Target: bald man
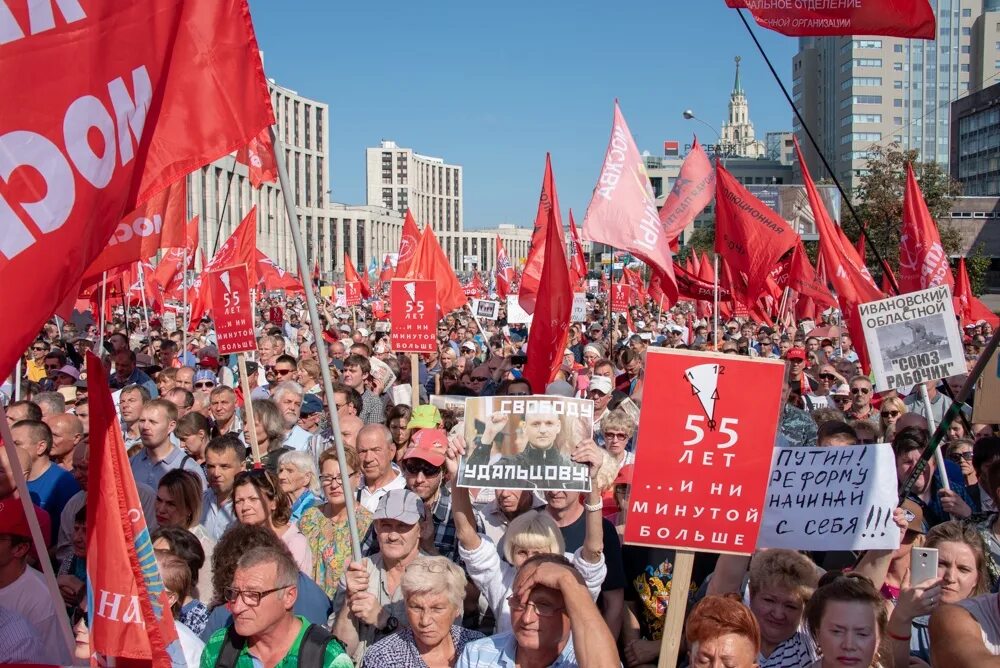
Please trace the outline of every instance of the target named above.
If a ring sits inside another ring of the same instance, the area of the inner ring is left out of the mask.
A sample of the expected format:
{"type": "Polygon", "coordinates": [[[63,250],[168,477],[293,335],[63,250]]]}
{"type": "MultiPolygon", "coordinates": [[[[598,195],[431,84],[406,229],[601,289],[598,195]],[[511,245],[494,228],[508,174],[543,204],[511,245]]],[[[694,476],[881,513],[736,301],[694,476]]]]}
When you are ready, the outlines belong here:
{"type": "Polygon", "coordinates": [[[49,425],[52,434],[53,444],[48,457],[53,463],[67,471],[73,472],[73,454],[76,447],[83,439],[84,427],[82,422],[77,416],[65,413],[45,417],[44,422],[49,425]]]}

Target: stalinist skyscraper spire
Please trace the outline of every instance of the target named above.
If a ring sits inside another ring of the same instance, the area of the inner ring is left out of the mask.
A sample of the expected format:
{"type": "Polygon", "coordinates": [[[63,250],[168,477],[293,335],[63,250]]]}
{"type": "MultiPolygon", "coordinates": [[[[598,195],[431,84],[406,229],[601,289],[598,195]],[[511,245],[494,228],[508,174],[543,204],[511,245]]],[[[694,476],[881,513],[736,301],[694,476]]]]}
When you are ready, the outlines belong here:
{"type": "Polygon", "coordinates": [[[765,156],[766,151],[764,142],[756,140],[753,125],[750,120],[748,102],[742,87],[740,75],[740,67],[741,57],[736,55],[735,60],[736,70],[734,84],[728,108],[728,119],[721,128],[721,137],[723,152],[728,156],[754,159],[765,156]]]}

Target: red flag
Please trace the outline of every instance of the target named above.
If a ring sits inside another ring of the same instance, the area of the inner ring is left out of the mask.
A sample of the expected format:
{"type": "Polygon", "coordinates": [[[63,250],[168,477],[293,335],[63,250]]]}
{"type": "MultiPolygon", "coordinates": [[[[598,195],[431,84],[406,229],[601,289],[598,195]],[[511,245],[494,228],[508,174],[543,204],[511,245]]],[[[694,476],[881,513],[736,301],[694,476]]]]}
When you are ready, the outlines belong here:
{"type": "Polygon", "coordinates": [[[906,293],[946,284],[954,291],[954,283],[948,258],[943,248],[937,226],[930,213],[925,202],[911,165],[907,163],[907,175],[903,204],[902,227],[900,241],[898,286],[901,292],[906,293]]]}
{"type": "Polygon", "coordinates": [[[760,26],[788,36],[879,35],[933,40],[936,35],[935,14],[928,0],[886,0],[879,2],[830,2],[762,3],[757,0],[726,0],[727,7],[748,9],[760,26]]]}
{"type": "Polygon", "coordinates": [[[191,171],[231,152],[274,120],[246,0],[150,0],[146,2],[102,3],[1,3],[0,82],[6,113],[0,115],[0,138],[4,177],[8,177],[0,201],[0,286],[32,285],[33,290],[0,290],[0,313],[18,315],[0,345],[0,377],[7,377],[21,353],[90,264],[105,248],[125,212],[134,210],[191,171]]]}
{"type": "Polygon", "coordinates": [[[345,286],[348,284],[354,284],[364,299],[370,298],[370,290],[366,283],[362,281],[348,253],[345,250],[344,257],[344,276],[345,286]]]}
{"type": "Polygon", "coordinates": [[[83,274],[83,281],[99,276],[106,270],[126,264],[151,258],[162,248],[180,247],[184,245],[187,197],[186,179],[182,179],[152,197],[142,205],[124,217],[118,224],[100,255],[92,261],[83,274]]]}
{"type": "Polygon", "coordinates": [[[101,557],[87,560],[88,589],[94,605],[89,611],[90,651],[108,657],[151,660],[154,667],[171,667],[171,656],[182,656],[166,592],[155,561],[151,542],[108,385],[107,374],[99,358],[87,352],[87,371],[91,389],[89,397],[90,415],[90,462],[86,520],[88,553],[101,557]]]}
{"type": "Polygon", "coordinates": [[[866,264],[866,247],[864,234],[861,234],[855,243],[855,250],[859,258],[862,263],[866,264]]]}
{"type": "Polygon", "coordinates": [[[985,320],[995,329],[1000,327],[1000,318],[986,307],[972,292],[969,278],[964,257],[960,257],[958,262],[953,301],[956,314],[959,318],[963,327],[970,324],[974,324],[981,320],[985,320]]]}
{"type": "Polygon", "coordinates": [[[390,255],[386,254],[384,258],[378,280],[377,290],[381,291],[392,279],[394,275],[393,267],[391,261],[390,255]]]}
{"type": "Polygon", "coordinates": [[[561,216],[551,163],[551,155],[547,153],[541,192],[528,255],[520,278],[518,298],[520,306],[529,314],[534,313],[543,269],[542,264],[546,255],[545,245],[548,237],[546,227],[550,218],[549,214],[553,211],[556,224],[562,231],[561,216]]]}
{"type": "Polygon", "coordinates": [[[663,287],[670,296],[676,297],[677,289],[669,240],[663,232],[652,189],[642,158],[616,100],[611,136],[599,179],[588,207],[583,226],[583,234],[586,238],[622,249],[658,268],[665,280],[663,287]]]}
{"type": "Polygon", "coordinates": [[[319,261],[317,257],[314,262],[311,279],[312,279],[313,283],[318,284],[320,280],[321,276],[319,261]]]}
{"type": "Polygon", "coordinates": [[[281,290],[294,293],[304,293],[305,289],[303,285],[293,273],[287,272],[263,252],[256,250],[256,268],[260,283],[266,291],[281,290]]]}
{"type": "Polygon", "coordinates": [[[400,240],[396,270],[396,275],[402,277],[407,275],[414,260],[417,247],[421,238],[421,232],[417,226],[409,207],[406,212],[400,240]]]}
{"type": "Polygon", "coordinates": [[[800,294],[826,306],[831,307],[836,305],[836,301],[827,286],[825,280],[822,280],[809,262],[805,249],[800,238],[793,253],[789,267],[788,287],[800,294]]]}
{"type": "Polygon", "coordinates": [[[566,258],[563,246],[562,227],[558,220],[556,207],[551,207],[544,228],[546,235],[543,245],[545,249],[534,316],[528,335],[527,360],[523,375],[529,382],[533,392],[542,393],[554,377],[561,364],[566,346],[571,319],[573,295],[566,258]]]}
{"type": "Polygon", "coordinates": [[[699,317],[707,317],[711,314],[714,303],[714,287],[716,280],[716,276],[713,263],[704,251],[703,256],[698,263],[699,272],[698,277],[704,283],[712,287],[712,291],[706,300],[701,300],[696,303],[696,311],[699,317]]]}
{"type": "Polygon", "coordinates": [[[571,244],[569,249],[570,275],[572,284],[576,284],[587,275],[587,268],[578,231],[573,217],[572,208],[569,211],[569,223],[571,244]]]}
{"type": "MultiPolygon", "coordinates": [[[[203,269],[202,274],[212,270],[243,263],[247,266],[249,285],[256,285],[258,280],[256,270],[257,218],[255,205],[250,210],[232,234],[203,269]]],[[[189,292],[189,302],[191,306],[191,317],[189,321],[189,330],[193,330],[212,307],[210,291],[200,275],[194,282],[189,292]]]]}
{"type": "Polygon", "coordinates": [[[270,127],[265,127],[244,146],[237,151],[235,160],[248,166],[248,175],[252,186],[257,189],[261,189],[264,183],[276,183],[278,176],[278,172],[272,140],[270,127]]]}
{"type": "Polygon", "coordinates": [[[641,305],[645,304],[648,296],[641,276],[637,271],[626,268],[623,268],[622,273],[623,278],[630,286],[634,292],[635,303],[641,305]]]}
{"type": "Polygon", "coordinates": [[[690,274],[697,276],[701,276],[700,264],[700,260],[696,251],[693,248],[687,259],[688,266],[685,267],[690,274]]]}
{"type": "Polygon", "coordinates": [[[198,243],[198,233],[199,219],[196,215],[188,222],[185,236],[186,240],[185,247],[169,249],[162,257],[153,274],[156,283],[163,288],[165,294],[169,297],[174,291],[179,290],[185,269],[193,269],[195,254],[198,243]],[[187,266],[184,268],[185,255],[187,259],[187,266]]]}
{"type": "Polygon", "coordinates": [[[692,147],[685,159],[670,192],[659,212],[659,218],[665,237],[671,245],[672,250],[677,251],[677,240],[685,229],[691,225],[696,217],[711,201],[715,194],[715,172],[708,157],[695,137],[692,147]]]}
{"type": "Polygon", "coordinates": [[[464,306],[468,301],[456,276],[443,250],[440,246],[431,227],[427,225],[424,230],[414,254],[414,258],[407,275],[398,277],[428,280],[436,281],[437,301],[443,315],[449,313],[464,306]]]}
{"type": "Polygon", "coordinates": [[[509,294],[514,272],[508,255],[498,234],[496,237],[496,263],[495,270],[497,294],[501,300],[505,300],[509,294]]]}
{"type": "Polygon", "coordinates": [[[722,165],[717,165],[716,226],[715,251],[724,258],[734,273],[735,283],[732,287],[738,295],[742,293],[744,303],[751,305],[761,292],[771,270],[782,256],[796,244],[796,235],[784,220],[747,190],[722,165]]]}

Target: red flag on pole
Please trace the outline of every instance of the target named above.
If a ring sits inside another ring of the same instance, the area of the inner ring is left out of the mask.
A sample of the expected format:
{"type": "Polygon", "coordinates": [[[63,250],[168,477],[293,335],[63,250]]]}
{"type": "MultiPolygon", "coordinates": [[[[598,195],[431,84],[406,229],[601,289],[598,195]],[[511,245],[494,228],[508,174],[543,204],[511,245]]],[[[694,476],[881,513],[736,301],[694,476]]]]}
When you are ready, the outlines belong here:
{"type": "Polygon", "coordinates": [[[571,245],[569,249],[570,275],[572,284],[577,284],[581,279],[586,277],[587,273],[586,261],[584,256],[580,239],[571,208],[569,211],[569,224],[571,245]]]}
{"type": "Polygon", "coordinates": [[[796,235],[787,222],[752,194],[723,167],[717,163],[716,227],[715,244],[716,253],[723,257],[734,273],[733,289],[738,296],[742,293],[742,301],[749,306],[754,303],[763,290],[767,277],[780,258],[796,244],[796,235]]]}
{"type": "Polygon", "coordinates": [[[911,165],[907,164],[906,184],[903,202],[902,229],[900,239],[898,285],[901,292],[906,293],[946,284],[954,291],[954,279],[952,275],[948,257],[943,249],[938,228],[927,207],[911,165]]]}
{"type": "Polygon", "coordinates": [[[402,277],[407,275],[414,260],[416,250],[421,238],[421,232],[417,226],[409,207],[406,211],[399,247],[396,269],[396,276],[402,277]]]}
{"type": "Polygon", "coordinates": [[[107,374],[99,358],[87,352],[87,370],[90,387],[90,461],[86,521],[88,554],[101,556],[87,560],[88,589],[92,603],[88,613],[90,651],[109,658],[150,660],[155,667],[170,668],[172,658],[183,659],[166,592],[153,555],[153,550],[108,384],[107,374]]]}
{"type": "Polygon", "coordinates": [[[354,284],[360,292],[361,296],[366,299],[370,297],[370,291],[366,283],[362,281],[349,255],[345,250],[344,257],[344,278],[345,284],[354,284]]]}
{"type": "Polygon", "coordinates": [[[378,278],[377,289],[378,291],[382,291],[385,286],[387,286],[394,276],[394,272],[391,260],[390,255],[386,254],[384,258],[380,273],[378,278]]]}
{"type": "Polygon", "coordinates": [[[758,0],[726,0],[727,6],[734,8],[747,8],[760,26],[790,36],[879,35],[933,40],[936,35],[936,25],[934,12],[928,0],[888,0],[880,2],[829,2],[763,3],[758,0]]]}
{"type": "Polygon", "coordinates": [[[427,225],[424,230],[414,254],[414,258],[407,275],[398,277],[435,281],[438,305],[443,314],[447,314],[465,305],[468,300],[443,250],[440,246],[431,227],[427,225]]]}
{"type": "Polygon", "coordinates": [[[695,218],[711,201],[715,194],[715,172],[709,159],[695,137],[690,151],[683,162],[678,176],[675,180],[671,190],[659,212],[659,219],[665,236],[675,253],[678,249],[677,240],[686,228],[692,224],[695,218]]]}
{"type": "Polygon", "coordinates": [[[542,272],[542,263],[545,257],[546,229],[550,211],[554,211],[556,223],[562,229],[561,216],[551,163],[551,155],[547,152],[541,192],[528,255],[520,277],[518,299],[520,306],[529,314],[534,313],[542,272]]]}
{"type": "Polygon", "coordinates": [[[677,288],[669,240],[663,231],[651,184],[645,170],[645,165],[616,100],[612,132],[602,169],[585,216],[582,233],[586,238],[624,250],[658,268],[665,280],[662,286],[669,296],[676,298],[677,288]]]}
{"type": "Polygon", "coordinates": [[[496,263],[495,272],[497,293],[501,300],[505,300],[509,294],[514,272],[508,255],[498,233],[496,237],[496,263]]]}
{"type": "Polygon", "coordinates": [[[545,256],[542,260],[542,270],[534,315],[528,334],[527,362],[524,368],[524,376],[530,384],[533,392],[542,394],[553,379],[562,361],[567,341],[572,312],[573,294],[563,243],[562,233],[563,229],[556,214],[556,208],[552,206],[549,210],[546,223],[543,227],[546,237],[544,241],[545,256]]]}
{"type": "Polygon", "coordinates": [[[75,290],[84,270],[107,246],[124,213],[135,209],[191,171],[234,150],[275,121],[246,0],[151,0],[120,3],[20,3],[14,15],[1,3],[0,82],[6,112],[0,118],[0,155],[4,155],[4,176],[27,172],[33,175],[8,179],[0,199],[0,286],[33,285],[33,290],[0,290],[0,313],[18,315],[0,345],[0,377],[7,377],[21,354],[68,291],[75,290]]]}
{"type": "Polygon", "coordinates": [[[278,173],[274,150],[271,138],[271,127],[265,127],[259,134],[250,140],[248,144],[238,150],[236,154],[237,161],[248,166],[248,175],[252,186],[256,189],[261,189],[264,183],[275,183],[278,177],[278,173]]]}
{"type": "MultiPolygon", "coordinates": [[[[258,280],[256,269],[257,220],[256,207],[252,207],[239,225],[203,269],[202,273],[242,263],[247,266],[249,285],[256,285],[258,280]]],[[[210,290],[200,274],[191,287],[188,300],[191,307],[191,317],[189,321],[189,331],[193,331],[212,306],[210,290]]]]}
{"type": "Polygon", "coordinates": [[[973,294],[966,266],[965,258],[960,257],[958,261],[957,274],[953,299],[956,314],[959,318],[963,327],[970,324],[974,324],[981,320],[985,320],[995,329],[1000,327],[1000,318],[987,307],[973,294]]]}
{"type": "Polygon", "coordinates": [[[281,290],[292,293],[305,293],[305,287],[294,274],[286,271],[263,252],[256,250],[256,266],[259,279],[258,285],[268,291],[275,290],[281,290]]]}

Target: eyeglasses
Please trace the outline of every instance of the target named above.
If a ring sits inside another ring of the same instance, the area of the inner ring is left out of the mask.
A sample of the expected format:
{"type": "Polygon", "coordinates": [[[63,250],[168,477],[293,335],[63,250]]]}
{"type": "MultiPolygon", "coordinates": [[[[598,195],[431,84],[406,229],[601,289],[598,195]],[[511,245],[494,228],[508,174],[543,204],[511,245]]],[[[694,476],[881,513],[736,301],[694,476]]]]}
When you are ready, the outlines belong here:
{"type": "Polygon", "coordinates": [[[850,389],[851,394],[863,394],[867,395],[871,392],[870,388],[859,387],[855,387],[850,389]]]}
{"type": "Polygon", "coordinates": [[[957,453],[952,453],[948,455],[948,459],[956,463],[960,463],[962,461],[971,461],[973,458],[973,451],[968,451],[966,452],[957,453]]]}
{"type": "Polygon", "coordinates": [[[402,468],[408,473],[415,476],[421,473],[426,477],[430,478],[439,475],[442,471],[441,466],[435,466],[423,460],[413,458],[402,461],[402,468]]]}
{"type": "Polygon", "coordinates": [[[543,603],[536,603],[532,601],[522,602],[515,594],[507,598],[511,612],[523,612],[529,607],[534,608],[536,614],[540,617],[553,617],[564,609],[561,607],[543,603]]]}
{"type": "Polygon", "coordinates": [[[598,390],[592,390],[587,393],[587,397],[591,399],[599,399],[608,395],[598,390]]]}
{"type": "Polygon", "coordinates": [[[283,369],[273,368],[273,370],[276,375],[280,375],[282,376],[287,375],[293,373],[294,370],[290,369],[283,369]]]}
{"type": "Polygon", "coordinates": [[[194,383],[194,388],[215,388],[215,383],[210,381],[201,381],[194,383]]]}
{"type": "Polygon", "coordinates": [[[881,416],[884,418],[895,418],[899,416],[900,412],[896,410],[881,411],[881,416]]]}
{"type": "Polygon", "coordinates": [[[628,439],[628,435],[624,433],[616,432],[604,432],[604,436],[606,440],[620,440],[624,441],[628,439]]]}
{"type": "Polygon", "coordinates": [[[833,374],[829,373],[822,373],[818,375],[821,380],[834,381],[836,378],[833,374]]]}
{"type": "Polygon", "coordinates": [[[48,349],[43,346],[32,346],[31,350],[36,351],[44,351],[48,349]]]}
{"type": "MultiPolygon", "coordinates": [[[[343,480],[341,476],[323,475],[318,478],[321,484],[332,488],[343,487],[343,480]]],[[[349,474],[349,478],[354,478],[359,472],[353,472],[349,474]]]]}
{"type": "Polygon", "coordinates": [[[286,589],[296,585],[287,585],[264,591],[241,590],[230,587],[223,588],[223,593],[225,601],[231,604],[235,603],[238,598],[242,598],[244,603],[250,607],[258,607],[262,598],[270,594],[286,589]]]}

